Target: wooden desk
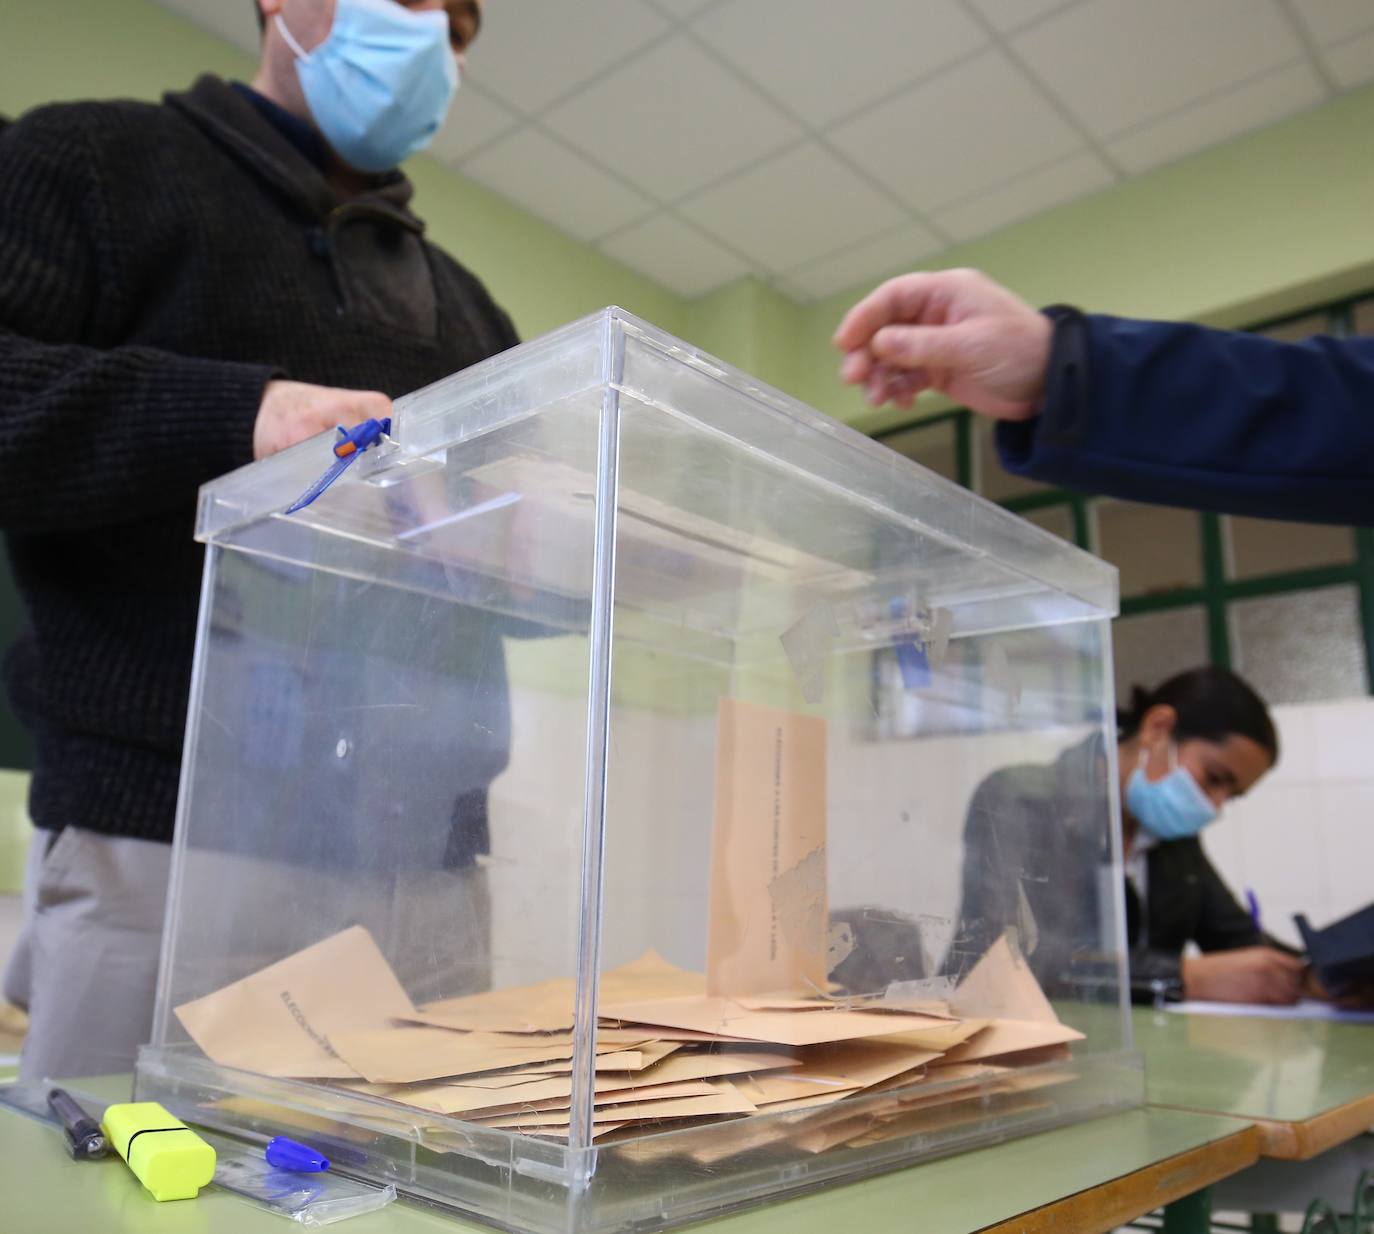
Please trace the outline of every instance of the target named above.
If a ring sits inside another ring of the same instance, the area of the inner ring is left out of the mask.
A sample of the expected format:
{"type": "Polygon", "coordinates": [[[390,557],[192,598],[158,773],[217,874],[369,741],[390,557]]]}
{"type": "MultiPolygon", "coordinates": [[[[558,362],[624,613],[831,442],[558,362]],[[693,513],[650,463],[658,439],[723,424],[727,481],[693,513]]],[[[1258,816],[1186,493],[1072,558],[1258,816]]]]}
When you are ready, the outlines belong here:
{"type": "MultiPolygon", "coordinates": [[[[840,1230],[869,1234],[970,1234],[974,1231],[1073,1234],[1097,1234],[1195,1192],[1256,1162],[1259,1154],[1258,1131],[1235,1120],[1174,1110],[1137,1109],[745,1211],[690,1228],[703,1234],[830,1234],[840,1230]]],[[[55,1128],[0,1109],[0,1206],[5,1234],[46,1234],[58,1230],[95,1230],[111,1234],[282,1234],[288,1227],[282,1219],[212,1187],[194,1201],[156,1204],[118,1160],[76,1164],[66,1157],[55,1128]]],[[[348,1234],[490,1234],[486,1227],[400,1202],[379,1212],[350,1220],[348,1234]]],[[[102,1083],[111,1100],[123,1095],[117,1080],[75,1082],[75,1087],[94,1093],[102,1083]]]]}
{"type": "Polygon", "coordinates": [[[1259,1126],[1265,1157],[1305,1161],[1368,1130],[1374,1123],[1374,1026],[1327,1021],[1191,1015],[1137,1008],[1134,1014],[1135,1041],[1146,1060],[1147,1101],[1158,1106],[1236,1117],[1259,1126]]]}

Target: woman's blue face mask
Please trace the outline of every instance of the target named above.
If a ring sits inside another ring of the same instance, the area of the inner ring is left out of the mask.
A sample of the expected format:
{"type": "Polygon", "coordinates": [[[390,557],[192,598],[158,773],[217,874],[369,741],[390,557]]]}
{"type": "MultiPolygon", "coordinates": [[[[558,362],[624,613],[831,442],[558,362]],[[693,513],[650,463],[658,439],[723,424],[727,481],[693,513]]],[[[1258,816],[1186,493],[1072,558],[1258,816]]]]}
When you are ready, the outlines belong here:
{"type": "Polygon", "coordinates": [[[1144,767],[1149,751],[1142,750],[1140,760],[1128,781],[1126,792],[1126,807],[1144,829],[1159,840],[1174,840],[1193,837],[1218,816],[1218,809],[1186,767],[1179,765],[1176,745],[1170,744],[1170,771],[1162,778],[1151,782],[1146,776],[1144,767]]]}
{"type": "Polygon", "coordinates": [[[297,73],[307,105],[321,133],[343,161],[360,171],[372,173],[388,171],[427,146],[441,127],[459,83],[458,65],[450,45],[449,18],[443,10],[413,11],[392,0],[338,0],[330,34],[308,53],[300,46],[278,13],[274,22],[296,57],[297,73]]]}

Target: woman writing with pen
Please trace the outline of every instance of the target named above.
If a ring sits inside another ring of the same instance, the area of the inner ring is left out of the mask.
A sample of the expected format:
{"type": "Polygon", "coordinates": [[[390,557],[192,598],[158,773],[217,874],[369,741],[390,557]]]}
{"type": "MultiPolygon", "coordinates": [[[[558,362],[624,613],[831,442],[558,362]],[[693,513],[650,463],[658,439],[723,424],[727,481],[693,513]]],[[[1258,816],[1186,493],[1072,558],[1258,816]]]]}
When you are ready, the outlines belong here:
{"type": "MultiPolygon", "coordinates": [[[[1151,693],[1136,688],[1129,707],[1118,716],[1118,775],[1127,879],[1125,892],[1132,995],[1136,1001],[1195,1000],[1290,1004],[1312,993],[1303,961],[1260,931],[1254,900],[1249,911],[1237,901],[1207,857],[1197,836],[1228,802],[1246,793],[1278,761],[1278,737],[1264,701],[1237,675],[1218,668],[1198,668],[1171,678],[1151,693]],[[1184,955],[1191,943],[1201,954],[1184,955]]],[[[1081,964],[1071,952],[1074,940],[1093,939],[1096,922],[1076,919],[1097,902],[1093,894],[1072,895],[1048,872],[1071,867],[1063,858],[1068,846],[1092,843],[1105,832],[1098,798],[1073,787],[1100,781],[1107,765],[1100,739],[1095,736],[1067,750],[1051,765],[1006,768],[991,775],[975,792],[966,820],[962,920],[967,934],[955,944],[976,957],[1006,928],[1031,923],[1042,945],[1027,956],[1032,968],[1049,991],[1062,990],[1081,964]],[[1080,813],[1071,808],[1076,799],[1086,803],[1080,813]]]]}

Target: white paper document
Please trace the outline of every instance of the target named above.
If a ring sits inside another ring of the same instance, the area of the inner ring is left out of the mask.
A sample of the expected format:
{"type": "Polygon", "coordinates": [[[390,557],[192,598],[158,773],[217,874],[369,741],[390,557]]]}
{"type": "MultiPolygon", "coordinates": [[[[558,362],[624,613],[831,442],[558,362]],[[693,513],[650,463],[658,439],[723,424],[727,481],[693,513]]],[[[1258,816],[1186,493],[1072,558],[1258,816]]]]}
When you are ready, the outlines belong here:
{"type": "Polygon", "coordinates": [[[1303,1000],[1293,1006],[1196,1001],[1187,1001],[1167,1005],[1167,1010],[1178,1013],[1223,1016],[1286,1019],[1330,1020],[1354,1023],[1374,1023],[1374,1010],[1344,1010],[1328,1002],[1317,1000],[1303,1000]]]}

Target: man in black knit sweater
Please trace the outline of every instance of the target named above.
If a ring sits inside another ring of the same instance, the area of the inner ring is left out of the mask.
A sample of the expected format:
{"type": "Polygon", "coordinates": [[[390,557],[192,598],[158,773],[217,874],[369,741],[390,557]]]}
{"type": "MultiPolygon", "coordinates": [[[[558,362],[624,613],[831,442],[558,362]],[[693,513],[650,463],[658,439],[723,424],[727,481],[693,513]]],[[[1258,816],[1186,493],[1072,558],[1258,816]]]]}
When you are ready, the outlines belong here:
{"type": "Polygon", "coordinates": [[[410,206],[411,184],[393,168],[438,128],[481,14],[474,0],[256,0],[265,22],[261,63],[251,88],[207,76],[159,103],[82,103],[38,108],[0,133],[0,519],[29,625],[4,666],[10,699],[36,742],[30,810],[38,830],[30,862],[25,933],[6,973],[5,994],[31,1013],[22,1071],[31,1078],[124,1070],[149,1031],[195,632],[202,550],[191,538],[199,484],[332,427],[388,414],[390,400],[513,345],[515,330],[475,277],[430,243],[410,206]],[[416,51],[396,107],[321,85],[321,71],[368,53],[348,32],[380,21],[416,51]],[[326,134],[362,133],[346,161],[326,134]]]}

